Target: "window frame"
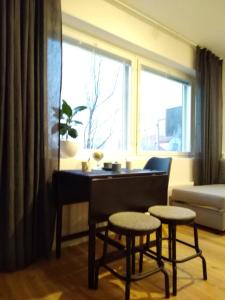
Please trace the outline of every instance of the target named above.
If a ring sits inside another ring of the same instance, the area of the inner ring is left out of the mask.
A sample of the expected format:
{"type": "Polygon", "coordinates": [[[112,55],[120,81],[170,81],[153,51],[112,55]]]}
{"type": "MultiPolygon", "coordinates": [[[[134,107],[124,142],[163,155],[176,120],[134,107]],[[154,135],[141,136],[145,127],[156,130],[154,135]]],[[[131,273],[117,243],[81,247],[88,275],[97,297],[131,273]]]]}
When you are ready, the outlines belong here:
{"type": "MultiPolygon", "coordinates": [[[[124,157],[124,153],[127,157],[130,156],[135,155],[134,150],[134,145],[136,145],[135,127],[132,121],[135,115],[136,103],[135,99],[136,91],[135,92],[136,87],[135,83],[137,80],[137,73],[132,71],[136,68],[136,56],[132,53],[113,45],[100,39],[98,39],[92,36],[79,31],[75,29],[64,25],[63,28],[63,43],[64,41],[73,45],[83,45],[83,48],[92,50],[94,47],[98,53],[103,54],[118,60],[130,62],[130,101],[129,108],[130,116],[127,116],[127,119],[130,119],[127,130],[130,140],[128,142],[128,146],[127,151],[123,151],[119,150],[113,152],[113,158],[119,158],[124,157]]],[[[96,149],[86,149],[82,148],[82,152],[87,156],[91,156],[90,153],[96,149]]],[[[104,150],[104,157],[112,160],[110,151],[104,150]]],[[[125,104],[123,101],[123,105],[125,104]]]]}
{"type": "MultiPolygon", "coordinates": [[[[177,69],[161,63],[149,58],[143,57],[134,53],[114,45],[101,39],[85,33],[73,28],[63,25],[63,41],[76,45],[83,44],[85,48],[89,49],[96,48],[99,53],[107,53],[113,58],[118,58],[122,60],[129,61],[131,65],[131,83],[130,94],[131,92],[130,101],[131,99],[130,108],[130,116],[127,118],[131,120],[128,126],[130,142],[128,140],[128,147],[127,151],[117,151],[112,154],[104,150],[105,159],[115,160],[123,159],[129,157],[139,157],[141,158],[153,156],[174,156],[189,157],[193,156],[194,142],[194,130],[195,126],[194,123],[195,107],[194,103],[195,95],[195,77],[188,74],[177,69]],[[190,152],[164,151],[141,151],[139,146],[140,144],[140,98],[140,84],[141,67],[143,66],[154,73],[174,79],[178,81],[188,83],[191,87],[190,119],[190,152]]],[[[82,157],[90,156],[90,152],[94,151],[94,149],[82,149],[82,157]]]]}
{"type": "Polygon", "coordinates": [[[147,157],[159,155],[162,156],[175,156],[188,157],[193,156],[193,147],[194,147],[193,143],[194,117],[195,113],[194,104],[194,78],[174,68],[172,68],[152,60],[140,57],[138,59],[138,84],[137,91],[138,89],[137,104],[137,126],[136,128],[137,132],[136,155],[142,157],[147,156],[147,157]],[[190,135],[189,133],[190,145],[190,151],[152,151],[154,150],[145,151],[141,150],[140,143],[141,145],[140,124],[140,117],[141,119],[140,113],[141,107],[140,109],[141,103],[141,84],[140,86],[141,78],[141,71],[143,69],[158,75],[174,80],[178,82],[189,84],[191,89],[190,107],[189,118],[190,122],[189,127],[190,135]]]}

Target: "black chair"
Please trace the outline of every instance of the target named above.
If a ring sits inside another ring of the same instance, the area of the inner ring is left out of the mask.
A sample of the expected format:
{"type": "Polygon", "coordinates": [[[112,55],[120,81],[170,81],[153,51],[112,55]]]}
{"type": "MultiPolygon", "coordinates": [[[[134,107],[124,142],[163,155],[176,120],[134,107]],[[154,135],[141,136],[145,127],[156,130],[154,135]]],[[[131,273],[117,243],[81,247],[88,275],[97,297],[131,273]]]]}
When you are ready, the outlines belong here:
{"type": "Polygon", "coordinates": [[[170,157],[163,158],[161,157],[151,157],[147,162],[144,167],[144,169],[155,170],[160,171],[164,171],[168,174],[168,178],[169,180],[171,166],[172,160],[172,158],[170,157]]]}

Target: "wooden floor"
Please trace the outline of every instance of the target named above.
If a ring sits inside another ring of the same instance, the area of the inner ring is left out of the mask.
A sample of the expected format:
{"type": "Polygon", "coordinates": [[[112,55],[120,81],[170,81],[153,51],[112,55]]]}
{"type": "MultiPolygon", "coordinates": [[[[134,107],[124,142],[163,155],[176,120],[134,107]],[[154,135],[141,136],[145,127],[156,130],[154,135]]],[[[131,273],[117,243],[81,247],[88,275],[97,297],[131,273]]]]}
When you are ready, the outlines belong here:
{"type": "MultiPolygon", "coordinates": [[[[98,300],[120,300],[124,299],[124,284],[103,269],[101,271],[98,290],[89,290],[87,287],[87,244],[86,243],[76,246],[64,248],[62,254],[62,258],[57,261],[54,257],[49,261],[41,261],[31,266],[24,270],[13,273],[0,273],[0,299],[5,300],[37,300],[41,299],[50,300],[85,300],[89,299],[98,300]]],[[[176,297],[171,296],[170,299],[189,300],[221,300],[225,299],[225,235],[220,235],[202,230],[199,230],[200,245],[207,261],[208,277],[207,281],[202,281],[202,275],[201,260],[198,258],[182,264],[178,265],[178,293],[176,297]]],[[[138,282],[132,283],[131,295],[131,299],[164,299],[163,282],[163,275],[159,273],[138,282]]],[[[182,227],[179,231],[179,237],[184,238],[188,241],[192,240],[192,232],[190,227],[182,227]]],[[[183,255],[191,253],[183,246],[179,246],[178,254],[183,255]]],[[[171,276],[170,265],[166,264],[167,268],[171,276]]]]}

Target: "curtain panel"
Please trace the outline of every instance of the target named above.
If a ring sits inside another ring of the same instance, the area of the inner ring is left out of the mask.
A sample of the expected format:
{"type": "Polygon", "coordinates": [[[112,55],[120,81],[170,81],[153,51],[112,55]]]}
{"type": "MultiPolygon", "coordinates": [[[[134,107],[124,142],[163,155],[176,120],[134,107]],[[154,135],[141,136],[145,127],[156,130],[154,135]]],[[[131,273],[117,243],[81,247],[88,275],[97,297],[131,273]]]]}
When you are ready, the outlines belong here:
{"type": "Polygon", "coordinates": [[[51,179],[53,170],[59,168],[59,133],[51,130],[54,126],[60,122],[54,112],[59,109],[60,103],[61,77],[61,57],[62,39],[61,6],[60,0],[0,0],[0,7],[0,138],[0,270],[13,271],[25,267],[36,259],[50,254],[54,230],[55,205],[51,189],[51,179]]]}
{"type": "Polygon", "coordinates": [[[196,128],[195,145],[196,161],[195,184],[211,184],[219,182],[219,160],[221,159],[222,151],[222,67],[223,61],[209,50],[197,47],[196,51],[197,61],[196,65],[197,77],[197,85],[196,108],[196,128]]]}

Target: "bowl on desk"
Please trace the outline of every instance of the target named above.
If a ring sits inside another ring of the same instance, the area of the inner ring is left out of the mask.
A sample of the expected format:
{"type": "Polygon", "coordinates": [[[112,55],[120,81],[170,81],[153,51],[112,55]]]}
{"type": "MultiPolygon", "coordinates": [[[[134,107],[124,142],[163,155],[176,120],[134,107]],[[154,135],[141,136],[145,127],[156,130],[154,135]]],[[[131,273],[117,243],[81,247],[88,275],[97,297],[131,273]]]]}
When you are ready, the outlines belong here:
{"type": "Polygon", "coordinates": [[[104,170],[112,170],[112,163],[110,162],[104,162],[103,167],[104,170]]]}
{"type": "Polygon", "coordinates": [[[112,166],[112,171],[115,172],[120,172],[121,170],[121,164],[119,163],[113,163],[112,166]]]}

